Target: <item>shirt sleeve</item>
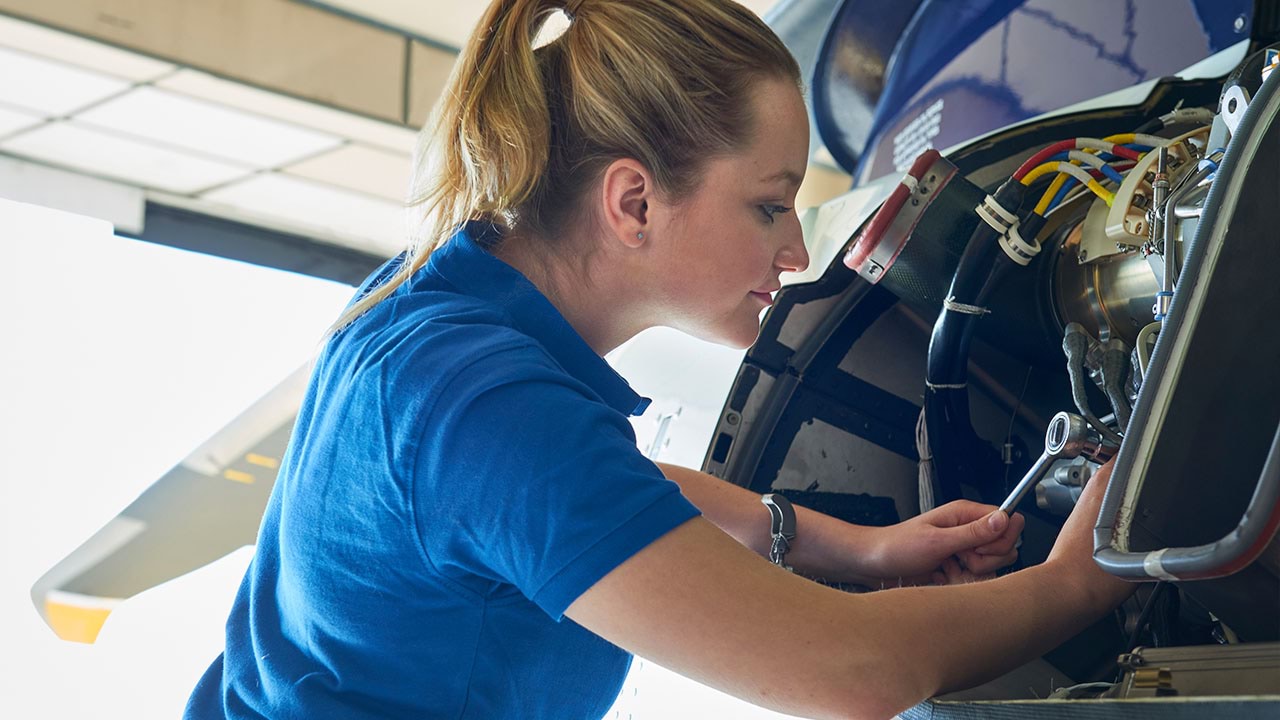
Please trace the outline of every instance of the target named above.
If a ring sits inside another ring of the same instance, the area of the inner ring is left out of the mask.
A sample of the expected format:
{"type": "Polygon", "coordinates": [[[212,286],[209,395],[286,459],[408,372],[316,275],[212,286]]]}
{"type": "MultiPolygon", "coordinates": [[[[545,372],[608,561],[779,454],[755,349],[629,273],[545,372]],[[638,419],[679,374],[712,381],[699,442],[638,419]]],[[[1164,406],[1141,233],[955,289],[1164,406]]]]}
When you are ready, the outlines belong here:
{"type": "Polygon", "coordinates": [[[593,395],[590,389],[536,354],[512,352],[489,357],[471,366],[455,380],[427,419],[412,482],[418,529],[426,553],[436,571],[456,580],[470,576],[512,585],[558,621],[568,606],[603,576],[668,531],[698,515],[698,511],[638,448],[628,419],[593,395]]]}

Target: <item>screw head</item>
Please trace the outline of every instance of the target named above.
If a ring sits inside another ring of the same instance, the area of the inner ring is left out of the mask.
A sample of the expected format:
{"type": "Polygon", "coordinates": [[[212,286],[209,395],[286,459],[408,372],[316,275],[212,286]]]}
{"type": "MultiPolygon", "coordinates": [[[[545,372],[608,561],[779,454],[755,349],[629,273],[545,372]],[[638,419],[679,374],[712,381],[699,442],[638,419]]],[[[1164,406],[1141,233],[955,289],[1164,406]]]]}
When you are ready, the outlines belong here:
{"type": "Polygon", "coordinates": [[[1241,33],[1244,29],[1247,21],[1245,15],[1240,15],[1235,18],[1233,24],[1233,28],[1236,33],[1241,33]]]}

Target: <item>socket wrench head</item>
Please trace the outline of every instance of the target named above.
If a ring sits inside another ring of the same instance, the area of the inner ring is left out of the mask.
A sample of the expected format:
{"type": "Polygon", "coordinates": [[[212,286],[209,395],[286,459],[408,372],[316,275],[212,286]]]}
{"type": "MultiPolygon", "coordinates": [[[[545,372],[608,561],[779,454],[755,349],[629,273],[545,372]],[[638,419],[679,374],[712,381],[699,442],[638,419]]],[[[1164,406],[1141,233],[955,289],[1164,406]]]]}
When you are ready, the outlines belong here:
{"type": "Polygon", "coordinates": [[[1082,455],[1097,462],[1105,462],[1115,454],[1116,448],[1104,446],[1100,434],[1090,427],[1086,419],[1078,415],[1064,411],[1058,413],[1052,418],[1046,431],[1045,450],[1046,454],[1056,459],[1071,459],[1082,455]]]}

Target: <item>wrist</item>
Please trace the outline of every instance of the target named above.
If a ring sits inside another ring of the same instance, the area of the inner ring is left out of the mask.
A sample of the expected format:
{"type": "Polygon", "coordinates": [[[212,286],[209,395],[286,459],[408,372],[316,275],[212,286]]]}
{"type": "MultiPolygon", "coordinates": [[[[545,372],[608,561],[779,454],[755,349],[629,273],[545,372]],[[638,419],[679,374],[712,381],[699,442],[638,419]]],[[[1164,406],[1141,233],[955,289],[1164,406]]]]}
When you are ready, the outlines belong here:
{"type": "Polygon", "coordinates": [[[831,577],[843,583],[851,583],[879,589],[886,579],[895,576],[888,568],[889,529],[884,527],[864,526],[843,522],[832,564],[831,577]]]}
{"type": "Polygon", "coordinates": [[[1109,574],[1095,564],[1091,556],[1081,561],[1071,561],[1061,558],[1051,558],[1041,565],[1060,587],[1075,594],[1078,606],[1087,610],[1093,616],[1101,617],[1119,605],[1133,593],[1137,585],[1109,574]]]}
{"type": "MultiPolygon", "coordinates": [[[[794,506],[796,514],[795,538],[791,545],[788,561],[798,573],[829,582],[880,587],[881,574],[875,569],[879,566],[883,543],[879,540],[885,528],[860,526],[799,506],[794,506]]],[[[768,529],[767,521],[760,527],[764,530],[768,529]]],[[[769,533],[761,533],[767,538],[769,533]]]]}

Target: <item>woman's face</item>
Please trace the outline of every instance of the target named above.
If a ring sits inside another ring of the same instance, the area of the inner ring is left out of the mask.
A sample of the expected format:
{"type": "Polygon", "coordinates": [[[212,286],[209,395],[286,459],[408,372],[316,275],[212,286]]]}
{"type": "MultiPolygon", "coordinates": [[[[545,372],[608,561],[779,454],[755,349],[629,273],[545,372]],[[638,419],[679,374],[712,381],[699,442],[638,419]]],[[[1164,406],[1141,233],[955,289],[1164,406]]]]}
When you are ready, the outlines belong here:
{"type": "Polygon", "coordinates": [[[779,273],[805,269],[809,260],[793,203],[806,168],[808,153],[808,117],[800,92],[793,84],[780,80],[761,81],[753,96],[754,130],[739,153],[709,161],[701,183],[689,196],[676,200],[652,231],[663,248],[666,282],[662,323],[705,339],[738,348],[750,346],[758,336],[760,313],[772,303],[772,294],[780,287],[779,273]]]}

